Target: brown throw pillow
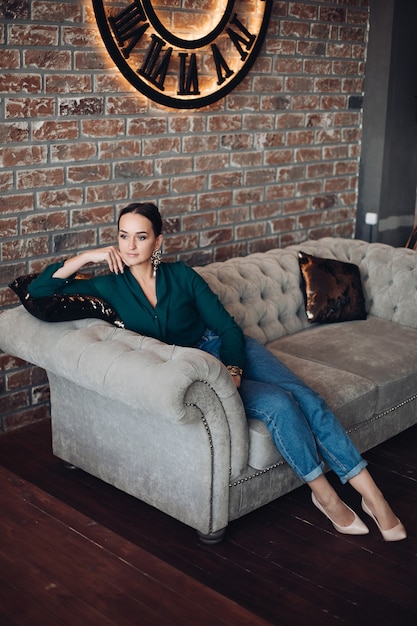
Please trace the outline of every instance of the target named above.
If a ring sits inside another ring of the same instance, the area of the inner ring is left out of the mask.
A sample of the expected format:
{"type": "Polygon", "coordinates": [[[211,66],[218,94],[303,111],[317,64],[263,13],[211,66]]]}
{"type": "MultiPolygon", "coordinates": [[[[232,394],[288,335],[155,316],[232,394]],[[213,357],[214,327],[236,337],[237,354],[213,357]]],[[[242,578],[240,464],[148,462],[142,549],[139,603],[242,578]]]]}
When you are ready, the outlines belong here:
{"type": "Polygon", "coordinates": [[[316,257],[300,251],[299,256],[299,264],[301,272],[301,280],[307,317],[310,323],[331,323],[366,319],[365,299],[363,293],[359,269],[357,265],[336,260],[316,257]]]}

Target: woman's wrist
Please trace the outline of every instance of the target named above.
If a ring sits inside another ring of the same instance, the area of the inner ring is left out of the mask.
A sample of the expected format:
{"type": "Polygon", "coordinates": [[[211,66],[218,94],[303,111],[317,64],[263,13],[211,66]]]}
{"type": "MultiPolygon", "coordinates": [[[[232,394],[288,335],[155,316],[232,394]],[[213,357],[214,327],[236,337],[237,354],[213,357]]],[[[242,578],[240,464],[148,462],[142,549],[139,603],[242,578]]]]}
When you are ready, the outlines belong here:
{"type": "Polygon", "coordinates": [[[66,259],[63,265],[54,273],[53,277],[56,278],[66,279],[70,277],[83,267],[88,263],[88,257],[86,258],[85,252],[78,255],[67,259],[66,259]]]}

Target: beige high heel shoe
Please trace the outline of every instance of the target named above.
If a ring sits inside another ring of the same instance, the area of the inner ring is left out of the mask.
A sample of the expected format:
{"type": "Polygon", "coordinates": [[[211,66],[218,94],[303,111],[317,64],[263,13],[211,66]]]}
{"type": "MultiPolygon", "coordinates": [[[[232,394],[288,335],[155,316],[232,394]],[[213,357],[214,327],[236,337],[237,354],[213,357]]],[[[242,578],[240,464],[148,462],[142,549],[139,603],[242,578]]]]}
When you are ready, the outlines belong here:
{"type": "Polygon", "coordinates": [[[346,526],[341,526],[336,523],[331,519],[322,506],[318,501],[315,496],[313,492],[311,494],[313,504],[327,517],[334,527],[339,533],[353,535],[364,535],[369,533],[369,529],[353,510],[344,503],[347,509],[353,513],[354,517],[354,521],[350,525],[346,526]]]}
{"type": "Polygon", "coordinates": [[[380,526],[378,521],[369,508],[366,504],[362,498],[362,508],[364,512],[371,517],[377,526],[382,536],[385,541],[397,541],[405,539],[407,537],[407,533],[405,528],[399,519],[398,522],[393,528],[387,530],[383,530],[380,526]]]}

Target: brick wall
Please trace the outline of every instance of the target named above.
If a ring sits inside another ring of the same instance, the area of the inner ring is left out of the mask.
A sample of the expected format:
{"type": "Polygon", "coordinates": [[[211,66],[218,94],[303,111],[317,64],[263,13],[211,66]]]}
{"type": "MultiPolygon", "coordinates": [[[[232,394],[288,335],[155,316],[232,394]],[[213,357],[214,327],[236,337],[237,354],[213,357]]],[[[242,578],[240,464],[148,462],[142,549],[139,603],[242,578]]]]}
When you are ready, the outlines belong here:
{"type": "MultiPolygon", "coordinates": [[[[226,98],[206,108],[192,111],[171,110],[150,102],[120,76],[102,44],[89,0],[3,0],[0,9],[0,233],[0,308],[16,305],[16,299],[7,285],[15,276],[40,270],[45,264],[89,247],[114,243],[117,211],[131,200],[156,201],[165,217],[165,258],[179,258],[196,265],[328,235],[353,237],[361,140],[361,115],[368,22],[368,0],[275,1],[265,44],[252,70],[236,90],[226,98]]],[[[48,415],[48,387],[44,372],[0,352],[1,430],[8,430],[48,415]]]]}

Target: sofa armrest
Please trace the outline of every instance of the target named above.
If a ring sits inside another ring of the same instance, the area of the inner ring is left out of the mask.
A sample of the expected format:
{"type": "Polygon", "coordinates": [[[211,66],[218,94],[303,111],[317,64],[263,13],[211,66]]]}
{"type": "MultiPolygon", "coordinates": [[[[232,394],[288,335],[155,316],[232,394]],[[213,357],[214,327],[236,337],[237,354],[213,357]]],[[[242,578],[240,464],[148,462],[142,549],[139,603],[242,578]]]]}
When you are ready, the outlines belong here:
{"type": "Polygon", "coordinates": [[[404,248],[397,248],[384,244],[377,243],[368,245],[363,251],[364,255],[360,266],[363,285],[367,301],[367,309],[369,314],[413,328],[417,328],[417,253],[412,250],[404,248]]]}
{"type": "Polygon", "coordinates": [[[188,388],[195,382],[201,382],[213,389],[225,405],[231,404],[235,410],[238,406],[239,395],[231,378],[219,360],[200,350],[165,344],[161,341],[126,330],[117,328],[101,320],[80,320],[71,322],[49,323],[38,320],[25,311],[22,305],[3,312],[0,316],[0,350],[26,360],[82,386],[137,409],[174,421],[186,421],[187,417],[185,398],[188,388]]]}
{"type": "Polygon", "coordinates": [[[224,424],[227,434],[236,445],[232,452],[231,464],[235,475],[247,464],[248,442],[248,427],[240,396],[226,368],[214,357],[200,350],[165,344],[157,340],[115,327],[103,321],[90,319],[70,322],[50,323],[37,320],[21,306],[0,313],[0,350],[35,364],[54,374],[103,396],[129,406],[137,411],[179,424],[185,424],[203,418],[210,422],[210,403],[222,406],[224,424]]]}

